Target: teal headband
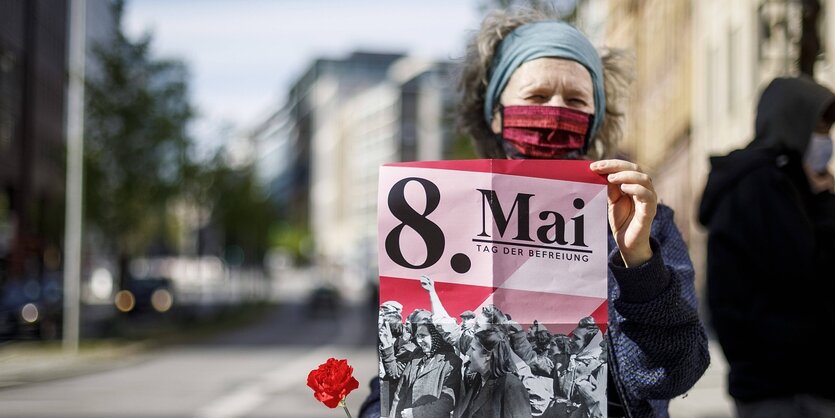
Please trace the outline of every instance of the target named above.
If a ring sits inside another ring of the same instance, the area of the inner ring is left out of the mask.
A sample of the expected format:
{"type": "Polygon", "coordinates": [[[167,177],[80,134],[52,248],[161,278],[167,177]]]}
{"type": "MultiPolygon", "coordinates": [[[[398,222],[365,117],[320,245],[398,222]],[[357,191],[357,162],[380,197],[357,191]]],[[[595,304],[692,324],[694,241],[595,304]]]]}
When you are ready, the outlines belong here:
{"type": "Polygon", "coordinates": [[[583,65],[590,73],[594,90],[594,104],[595,112],[593,124],[589,137],[593,137],[603,122],[605,111],[605,99],[602,63],[596,49],[584,35],[571,25],[560,21],[541,21],[523,25],[511,32],[500,44],[495,55],[485,96],[484,117],[489,126],[492,122],[494,108],[513,73],[523,63],[539,58],[548,57],[569,59],[583,65]]]}

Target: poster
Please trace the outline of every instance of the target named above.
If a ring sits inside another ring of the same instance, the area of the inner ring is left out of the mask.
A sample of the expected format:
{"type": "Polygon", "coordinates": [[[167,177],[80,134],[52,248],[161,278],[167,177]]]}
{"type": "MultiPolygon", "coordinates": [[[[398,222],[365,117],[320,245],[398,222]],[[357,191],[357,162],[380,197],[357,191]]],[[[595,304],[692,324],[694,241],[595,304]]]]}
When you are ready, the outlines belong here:
{"type": "Polygon", "coordinates": [[[382,413],[383,417],[454,416],[553,416],[606,417],[606,348],[604,341],[607,319],[607,211],[606,180],[589,169],[589,161],[524,160],[461,160],[387,164],[380,168],[378,207],[378,235],[380,286],[380,364],[382,413]]]}

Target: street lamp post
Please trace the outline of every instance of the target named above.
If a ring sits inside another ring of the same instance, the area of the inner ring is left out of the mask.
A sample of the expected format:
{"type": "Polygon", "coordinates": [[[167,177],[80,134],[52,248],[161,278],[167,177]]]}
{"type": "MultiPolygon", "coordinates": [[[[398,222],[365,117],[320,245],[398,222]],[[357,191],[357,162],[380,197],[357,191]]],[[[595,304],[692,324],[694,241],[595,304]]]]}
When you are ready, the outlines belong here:
{"type": "Polygon", "coordinates": [[[85,60],[86,20],[86,0],[71,0],[70,7],[68,67],[69,71],[67,97],[67,123],[66,127],[67,145],[67,160],[66,197],[63,298],[64,302],[63,329],[63,347],[66,352],[73,354],[78,352],[80,321],[80,280],[81,260],[83,153],[85,60]]]}

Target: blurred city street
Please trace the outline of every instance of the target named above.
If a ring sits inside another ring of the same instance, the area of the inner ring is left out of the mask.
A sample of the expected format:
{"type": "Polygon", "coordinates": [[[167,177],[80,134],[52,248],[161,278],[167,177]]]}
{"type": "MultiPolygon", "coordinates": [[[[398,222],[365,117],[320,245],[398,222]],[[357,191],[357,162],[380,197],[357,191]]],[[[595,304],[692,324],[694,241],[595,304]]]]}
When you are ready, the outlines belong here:
{"type": "MultiPolygon", "coordinates": [[[[368,382],[377,372],[375,345],[376,309],[369,299],[373,294],[357,292],[353,298],[344,297],[345,290],[324,298],[314,270],[282,270],[281,279],[274,282],[271,308],[260,317],[239,327],[203,335],[188,336],[191,330],[183,330],[184,340],[171,344],[153,345],[137,342],[117,347],[104,346],[70,359],[58,350],[29,350],[30,343],[8,343],[0,348],[0,416],[13,418],[88,417],[178,417],[211,418],[238,417],[325,418],[342,416],[342,411],[329,409],[314,399],[306,383],[307,374],[329,358],[347,359],[361,387],[348,396],[348,405],[355,416],[369,392],[368,382]]],[[[685,395],[671,401],[670,412],[672,417],[697,418],[732,418],[731,403],[725,392],[726,364],[717,343],[711,342],[711,366],[696,386],[685,395]]]]}
{"type": "Polygon", "coordinates": [[[306,383],[307,374],[330,357],[347,359],[354,368],[354,374],[361,384],[348,398],[349,406],[355,414],[368,393],[367,382],[377,371],[374,344],[375,313],[365,305],[348,306],[319,317],[308,316],[307,305],[300,303],[287,303],[279,306],[259,321],[244,328],[201,340],[133,354],[108,370],[96,370],[78,376],[0,389],[0,416],[7,417],[244,417],[339,417],[343,412],[329,409],[314,399],[306,383]]]}
{"type": "MultiPolygon", "coordinates": [[[[367,383],[377,372],[374,344],[374,312],[365,305],[356,304],[337,311],[326,317],[310,317],[305,304],[285,303],[254,324],[207,339],[149,351],[124,353],[124,358],[107,362],[109,368],[96,367],[73,377],[47,379],[39,383],[11,386],[0,390],[0,417],[190,417],[201,418],[242,417],[341,417],[342,411],[329,409],[314,399],[306,383],[306,374],[330,357],[347,359],[354,368],[354,375],[360,382],[360,388],[349,395],[347,404],[355,416],[368,391],[367,383]]],[[[725,392],[726,365],[717,345],[711,344],[712,363],[703,377],[687,395],[673,400],[670,409],[671,417],[696,418],[732,418],[731,403],[725,392]]]]}

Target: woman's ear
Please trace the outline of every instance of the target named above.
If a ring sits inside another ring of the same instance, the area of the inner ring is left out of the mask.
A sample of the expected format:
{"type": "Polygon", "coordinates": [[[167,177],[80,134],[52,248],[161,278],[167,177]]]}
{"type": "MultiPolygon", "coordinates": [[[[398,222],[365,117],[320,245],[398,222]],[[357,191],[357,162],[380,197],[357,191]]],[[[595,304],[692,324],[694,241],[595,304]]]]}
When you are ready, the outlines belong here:
{"type": "Polygon", "coordinates": [[[494,110],[493,118],[491,124],[491,130],[492,130],[494,134],[498,135],[501,133],[502,123],[502,118],[501,114],[502,113],[497,110],[495,112],[494,110]]]}

